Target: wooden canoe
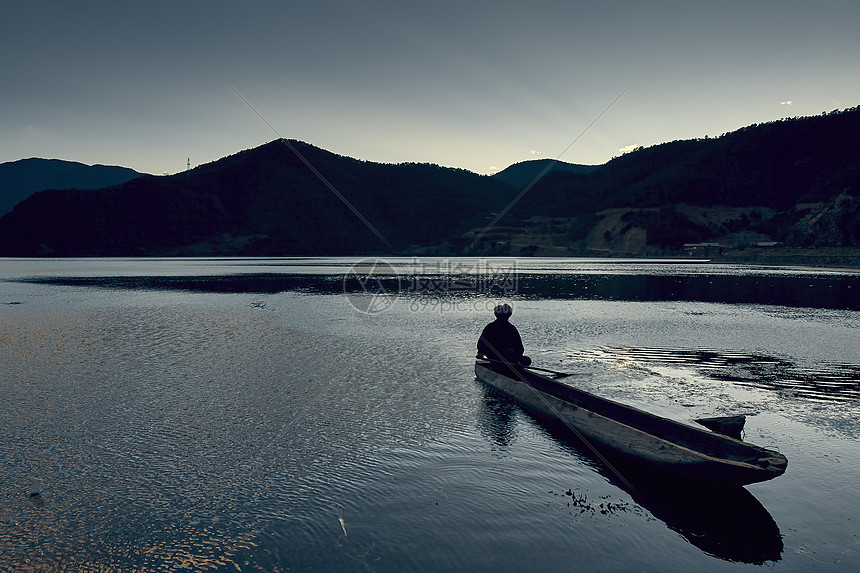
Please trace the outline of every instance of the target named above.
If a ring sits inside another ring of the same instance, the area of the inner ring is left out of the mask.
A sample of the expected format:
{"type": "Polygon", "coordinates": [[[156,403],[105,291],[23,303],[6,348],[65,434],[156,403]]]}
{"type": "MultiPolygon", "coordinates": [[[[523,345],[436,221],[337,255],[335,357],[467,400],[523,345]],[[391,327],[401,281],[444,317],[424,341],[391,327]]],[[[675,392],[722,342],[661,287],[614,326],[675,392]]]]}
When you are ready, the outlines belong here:
{"type": "Polygon", "coordinates": [[[525,369],[478,359],[475,366],[476,377],[482,382],[511,397],[532,413],[564,427],[589,446],[613,462],[630,462],[647,465],[649,469],[677,476],[727,485],[744,485],[768,480],[783,475],[787,466],[787,458],[778,452],[723,435],[668,419],[574,388],[557,380],[525,369]]]}

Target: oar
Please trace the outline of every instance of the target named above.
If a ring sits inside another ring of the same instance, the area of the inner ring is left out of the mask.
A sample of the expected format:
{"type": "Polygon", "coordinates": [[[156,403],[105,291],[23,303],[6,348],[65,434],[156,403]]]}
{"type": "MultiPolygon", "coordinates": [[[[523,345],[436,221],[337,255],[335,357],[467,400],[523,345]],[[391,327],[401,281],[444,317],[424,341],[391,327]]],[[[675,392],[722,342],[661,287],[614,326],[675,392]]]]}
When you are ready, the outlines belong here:
{"type": "Polygon", "coordinates": [[[477,358],[483,359],[489,362],[493,363],[504,364],[510,366],[517,366],[526,369],[540,371],[544,372],[551,373],[559,377],[567,377],[573,375],[572,373],[566,373],[543,368],[532,366],[526,366],[521,364],[508,362],[489,358],[482,355],[478,355],[477,358]]]}
{"type": "Polygon", "coordinates": [[[552,370],[548,369],[530,366],[523,366],[523,368],[545,372],[554,374],[558,377],[566,377],[574,375],[573,373],[566,373],[552,370]]]}

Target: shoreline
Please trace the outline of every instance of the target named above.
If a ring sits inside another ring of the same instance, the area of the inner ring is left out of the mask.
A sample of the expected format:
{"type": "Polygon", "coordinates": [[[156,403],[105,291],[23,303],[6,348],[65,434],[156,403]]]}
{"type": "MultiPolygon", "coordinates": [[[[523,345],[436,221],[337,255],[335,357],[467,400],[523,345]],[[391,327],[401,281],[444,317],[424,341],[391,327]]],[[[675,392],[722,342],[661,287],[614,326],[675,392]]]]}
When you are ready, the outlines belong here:
{"type": "Polygon", "coordinates": [[[692,256],[679,253],[650,255],[607,251],[600,256],[577,254],[570,254],[550,256],[536,256],[472,255],[433,253],[412,253],[393,255],[386,254],[340,255],[232,255],[216,254],[185,256],[173,255],[131,256],[90,256],[36,257],[0,256],[0,260],[141,260],[149,259],[168,260],[204,260],[233,259],[248,260],[261,259],[294,260],[339,258],[360,260],[372,258],[380,260],[419,259],[493,259],[497,258],[527,260],[551,259],[558,260],[573,259],[616,260],[663,262],[705,262],[711,264],[734,264],[756,266],[799,267],[809,269],[830,269],[860,272],[860,248],[830,247],[817,249],[784,247],[762,248],[758,246],[727,251],[713,256],[692,256]]]}
{"type": "Polygon", "coordinates": [[[775,248],[748,248],[729,251],[718,256],[711,258],[711,263],[742,264],[758,266],[772,266],[843,270],[860,272],[860,248],[848,248],[840,247],[812,249],[781,247],[775,248]]]}

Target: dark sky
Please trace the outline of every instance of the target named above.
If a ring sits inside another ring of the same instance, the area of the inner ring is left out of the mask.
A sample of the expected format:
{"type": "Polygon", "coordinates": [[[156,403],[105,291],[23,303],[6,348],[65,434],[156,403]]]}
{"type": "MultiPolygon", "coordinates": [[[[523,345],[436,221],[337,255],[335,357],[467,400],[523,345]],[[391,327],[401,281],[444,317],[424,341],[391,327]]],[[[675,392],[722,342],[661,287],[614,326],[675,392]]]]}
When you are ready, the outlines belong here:
{"type": "Polygon", "coordinates": [[[378,162],[428,162],[486,173],[526,159],[549,157],[575,163],[601,164],[632,146],[721,134],[750,124],[860,105],[860,0],[811,2],[755,0],[710,2],[680,1],[497,1],[233,2],[181,0],[147,2],[0,0],[1,83],[0,162],[42,157],[127,166],[150,174],[185,170],[187,156],[195,166],[283,136],[302,140],[344,155],[378,162]]]}

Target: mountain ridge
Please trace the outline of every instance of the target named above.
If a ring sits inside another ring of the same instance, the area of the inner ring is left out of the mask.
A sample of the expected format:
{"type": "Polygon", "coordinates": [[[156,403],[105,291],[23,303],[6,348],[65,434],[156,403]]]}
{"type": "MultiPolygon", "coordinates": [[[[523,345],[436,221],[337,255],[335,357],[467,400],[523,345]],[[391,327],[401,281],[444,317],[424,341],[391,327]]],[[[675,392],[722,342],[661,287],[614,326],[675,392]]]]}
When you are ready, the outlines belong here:
{"type": "Polygon", "coordinates": [[[493,174],[492,177],[520,189],[524,188],[548,174],[559,171],[567,171],[585,175],[601,167],[597,165],[586,165],[576,164],[550,159],[536,159],[517,162],[498,172],[493,174]]]}
{"type": "Polygon", "coordinates": [[[426,164],[383,165],[349,158],[297,141],[276,140],[176,175],[164,177],[143,177],[105,189],[85,191],[43,191],[33,195],[0,220],[0,254],[54,254],[60,256],[102,256],[184,254],[194,245],[210,245],[210,254],[350,254],[354,252],[390,252],[393,244],[399,250],[413,245],[430,248],[445,240],[438,229],[466,231],[467,226],[449,213],[478,213],[482,203],[497,201],[500,209],[514,191],[504,184],[470,172],[426,164]],[[365,224],[355,213],[362,213],[372,228],[365,224]],[[75,224],[70,224],[69,215],[74,214],[75,224]],[[316,175],[324,174],[325,182],[316,175]]]}
{"type": "Polygon", "coordinates": [[[0,219],[0,256],[260,255],[413,254],[500,256],[666,255],[691,254],[689,244],[720,243],[722,249],[740,245],[737,237],[755,237],[755,243],[780,243],[792,247],[860,247],[860,114],[859,106],[839,112],[749,126],[716,138],[674,141],[636,150],[599,166],[580,166],[547,160],[522,162],[504,170],[535,184],[512,205],[524,187],[499,178],[426,163],[383,164],[346,157],[296,140],[276,140],[173,176],[144,176],[105,189],[37,192],[0,219]],[[538,181],[533,178],[549,165],[553,167],[538,181]]]}
{"type": "Polygon", "coordinates": [[[11,210],[15,205],[38,191],[52,188],[61,189],[92,189],[105,187],[145,175],[127,167],[98,164],[89,165],[78,162],[55,159],[46,159],[33,157],[0,164],[0,217],[11,210]]]}

